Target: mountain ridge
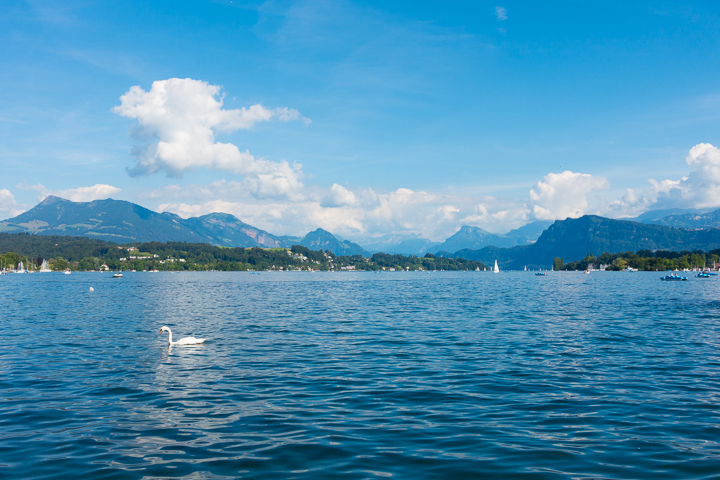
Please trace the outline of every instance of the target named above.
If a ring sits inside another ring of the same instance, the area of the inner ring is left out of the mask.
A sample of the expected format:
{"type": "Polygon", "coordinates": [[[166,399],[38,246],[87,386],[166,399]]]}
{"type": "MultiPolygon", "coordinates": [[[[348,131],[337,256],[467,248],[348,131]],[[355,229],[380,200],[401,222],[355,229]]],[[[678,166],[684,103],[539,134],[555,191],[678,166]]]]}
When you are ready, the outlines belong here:
{"type": "Polygon", "coordinates": [[[309,247],[319,242],[335,254],[368,254],[361,246],[345,240],[339,241],[329,232],[318,228],[304,237],[278,236],[248,224],[230,214],[218,212],[186,219],[169,212],[158,213],[136,204],[122,200],[106,199],[87,202],[74,202],[55,196],[48,196],[33,208],[13,218],[0,222],[0,232],[11,233],[28,233],[44,235],[58,235],[81,236],[118,243],[183,241],[191,243],[206,243],[217,246],[236,247],[288,248],[295,244],[309,247]]]}
{"type": "Polygon", "coordinates": [[[581,259],[590,253],[619,253],[629,251],[635,252],[642,249],[683,251],[720,249],[720,229],[690,230],[660,225],[613,219],[591,215],[587,215],[579,218],[555,221],[533,244],[508,248],[488,247],[476,250],[465,249],[454,252],[451,256],[481,261],[486,264],[492,264],[496,258],[501,267],[520,270],[523,266],[549,268],[555,257],[562,257],[565,262],[581,259]]]}
{"type": "MultiPolygon", "coordinates": [[[[671,215],[663,217],[664,212],[649,214],[645,217],[647,223],[628,220],[617,220],[592,215],[552,222],[533,222],[503,235],[494,234],[474,226],[463,226],[444,242],[438,243],[416,236],[384,236],[378,243],[385,253],[421,254],[425,252],[448,257],[460,257],[492,264],[496,257],[504,268],[520,268],[525,265],[549,266],[556,255],[568,261],[579,260],[592,251],[614,253],[644,249],[684,250],[717,248],[720,229],[714,228],[715,222],[720,222],[720,210],[707,213],[671,211],[671,215]],[[699,222],[710,227],[702,230],[691,230],[673,225],[696,226],[699,222]],[[546,225],[550,226],[536,237],[546,225]]],[[[33,208],[13,218],[0,222],[0,232],[13,233],[23,232],[44,235],[82,236],[121,243],[157,241],[163,242],[180,241],[230,247],[288,248],[296,244],[315,250],[328,250],[337,255],[370,255],[369,249],[319,228],[301,237],[275,235],[246,223],[231,214],[217,212],[185,219],[170,212],[158,213],[128,201],[108,199],[85,202],[74,202],[51,195],[33,208]]]]}
{"type": "Polygon", "coordinates": [[[506,234],[494,234],[477,227],[464,225],[458,231],[447,240],[428,249],[428,253],[453,252],[462,249],[478,249],[486,247],[504,247],[506,248],[530,244],[537,240],[541,233],[553,223],[546,221],[534,221],[516,229],[510,231],[506,234]]]}

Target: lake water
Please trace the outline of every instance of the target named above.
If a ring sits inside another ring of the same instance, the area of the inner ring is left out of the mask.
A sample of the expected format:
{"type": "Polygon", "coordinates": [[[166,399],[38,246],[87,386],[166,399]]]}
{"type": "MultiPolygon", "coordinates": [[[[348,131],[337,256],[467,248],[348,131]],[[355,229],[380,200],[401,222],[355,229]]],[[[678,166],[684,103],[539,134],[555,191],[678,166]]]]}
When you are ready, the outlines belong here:
{"type": "Polygon", "coordinates": [[[463,478],[544,479],[637,478],[660,479],[720,478],[720,279],[691,279],[687,282],[660,282],[661,273],[554,273],[536,278],[531,272],[475,273],[146,273],[137,272],[116,281],[107,273],[0,275],[2,342],[0,353],[0,478],[256,478],[260,479],[303,478],[463,478]],[[168,348],[162,325],[172,327],[175,338],[190,335],[210,338],[203,346],[168,348]]]}

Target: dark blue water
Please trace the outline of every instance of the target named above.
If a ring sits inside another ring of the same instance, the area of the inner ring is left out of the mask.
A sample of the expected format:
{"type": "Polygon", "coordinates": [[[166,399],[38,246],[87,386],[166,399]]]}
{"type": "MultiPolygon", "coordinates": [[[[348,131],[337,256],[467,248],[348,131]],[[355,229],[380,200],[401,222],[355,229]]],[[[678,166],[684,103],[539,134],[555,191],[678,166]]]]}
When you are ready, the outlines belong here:
{"type": "Polygon", "coordinates": [[[0,422],[0,477],[11,478],[409,478],[640,478],[657,479],[720,478],[720,280],[716,278],[664,283],[653,273],[555,273],[543,278],[529,273],[260,273],[127,273],[121,281],[99,273],[1,275],[0,422]],[[172,327],[175,337],[192,335],[211,338],[204,346],[168,348],[162,325],[172,327]]]}

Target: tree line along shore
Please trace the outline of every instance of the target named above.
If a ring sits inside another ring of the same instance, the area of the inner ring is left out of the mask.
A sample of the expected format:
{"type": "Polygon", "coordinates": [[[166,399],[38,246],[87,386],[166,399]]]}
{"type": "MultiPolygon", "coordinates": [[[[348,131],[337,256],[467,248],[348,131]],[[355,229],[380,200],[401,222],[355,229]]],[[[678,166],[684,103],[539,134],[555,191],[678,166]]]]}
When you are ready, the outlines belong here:
{"type": "MultiPolygon", "coordinates": [[[[202,243],[170,242],[153,242],[120,244],[82,237],[2,233],[0,239],[0,261],[0,268],[13,271],[22,261],[25,268],[36,268],[46,259],[51,270],[60,271],[68,269],[78,271],[122,270],[195,271],[251,271],[294,270],[341,271],[345,270],[366,271],[445,271],[486,270],[486,265],[478,261],[427,254],[423,256],[377,253],[368,258],[359,255],[339,256],[327,250],[314,250],[298,245],[288,248],[264,249],[260,248],[220,247],[202,243]]],[[[636,270],[655,271],[714,268],[720,265],[720,249],[705,252],[700,250],[688,251],[641,250],[634,252],[591,254],[582,259],[565,263],[561,257],[554,258],[554,269],[567,271],[593,269],[623,270],[629,267],[636,270]]]]}
{"type": "Polygon", "coordinates": [[[436,271],[485,270],[485,265],[481,262],[459,258],[448,258],[427,254],[423,257],[377,253],[368,258],[359,255],[338,256],[327,250],[314,250],[298,245],[288,248],[243,248],[219,247],[201,243],[171,242],[151,242],[120,245],[82,237],[48,236],[21,234],[0,234],[0,252],[7,252],[0,256],[0,265],[7,269],[16,269],[21,261],[25,267],[39,265],[46,259],[51,270],[62,271],[67,269],[79,271],[123,270],[194,271],[270,271],[274,270],[351,271],[436,271]]]}
{"type": "Polygon", "coordinates": [[[716,269],[720,266],[720,249],[705,252],[700,250],[679,252],[660,250],[655,251],[647,250],[641,250],[637,252],[607,253],[597,256],[590,254],[581,260],[565,263],[561,257],[555,257],[554,264],[554,270],[574,271],[592,269],[598,269],[614,271],[620,271],[629,268],[641,271],[657,271],[703,269],[709,268],[716,269]]]}

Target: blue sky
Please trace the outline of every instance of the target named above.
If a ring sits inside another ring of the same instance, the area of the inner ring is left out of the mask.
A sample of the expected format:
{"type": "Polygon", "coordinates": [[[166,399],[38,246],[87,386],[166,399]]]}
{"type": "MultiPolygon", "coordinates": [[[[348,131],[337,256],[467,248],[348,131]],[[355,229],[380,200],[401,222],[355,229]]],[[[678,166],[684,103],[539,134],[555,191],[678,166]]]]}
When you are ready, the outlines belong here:
{"type": "Polygon", "coordinates": [[[57,2],[4,0],[0,17],[0,218],[11,217],[51,193],[82,201],[109,196],[188,216],[223,210],[273,233],[302,234],[319,226],[358,241],[386,234],[415,235],[441,240],[466,223],[500,233],[536,219],[552,219],[594,213],[624,218],[654,208],[720,208],[720,113],[720,6],[713,2],[654,6],[643,3],[517,2],[357,2],[329,1],[57,2]],[[142,89],[133,100],[120,100],[133,86],[142,89]],[[171,105],[164,116],[151,109],[171,105]],[[185,101],[190,89],[198,102],[185,101]]]}

